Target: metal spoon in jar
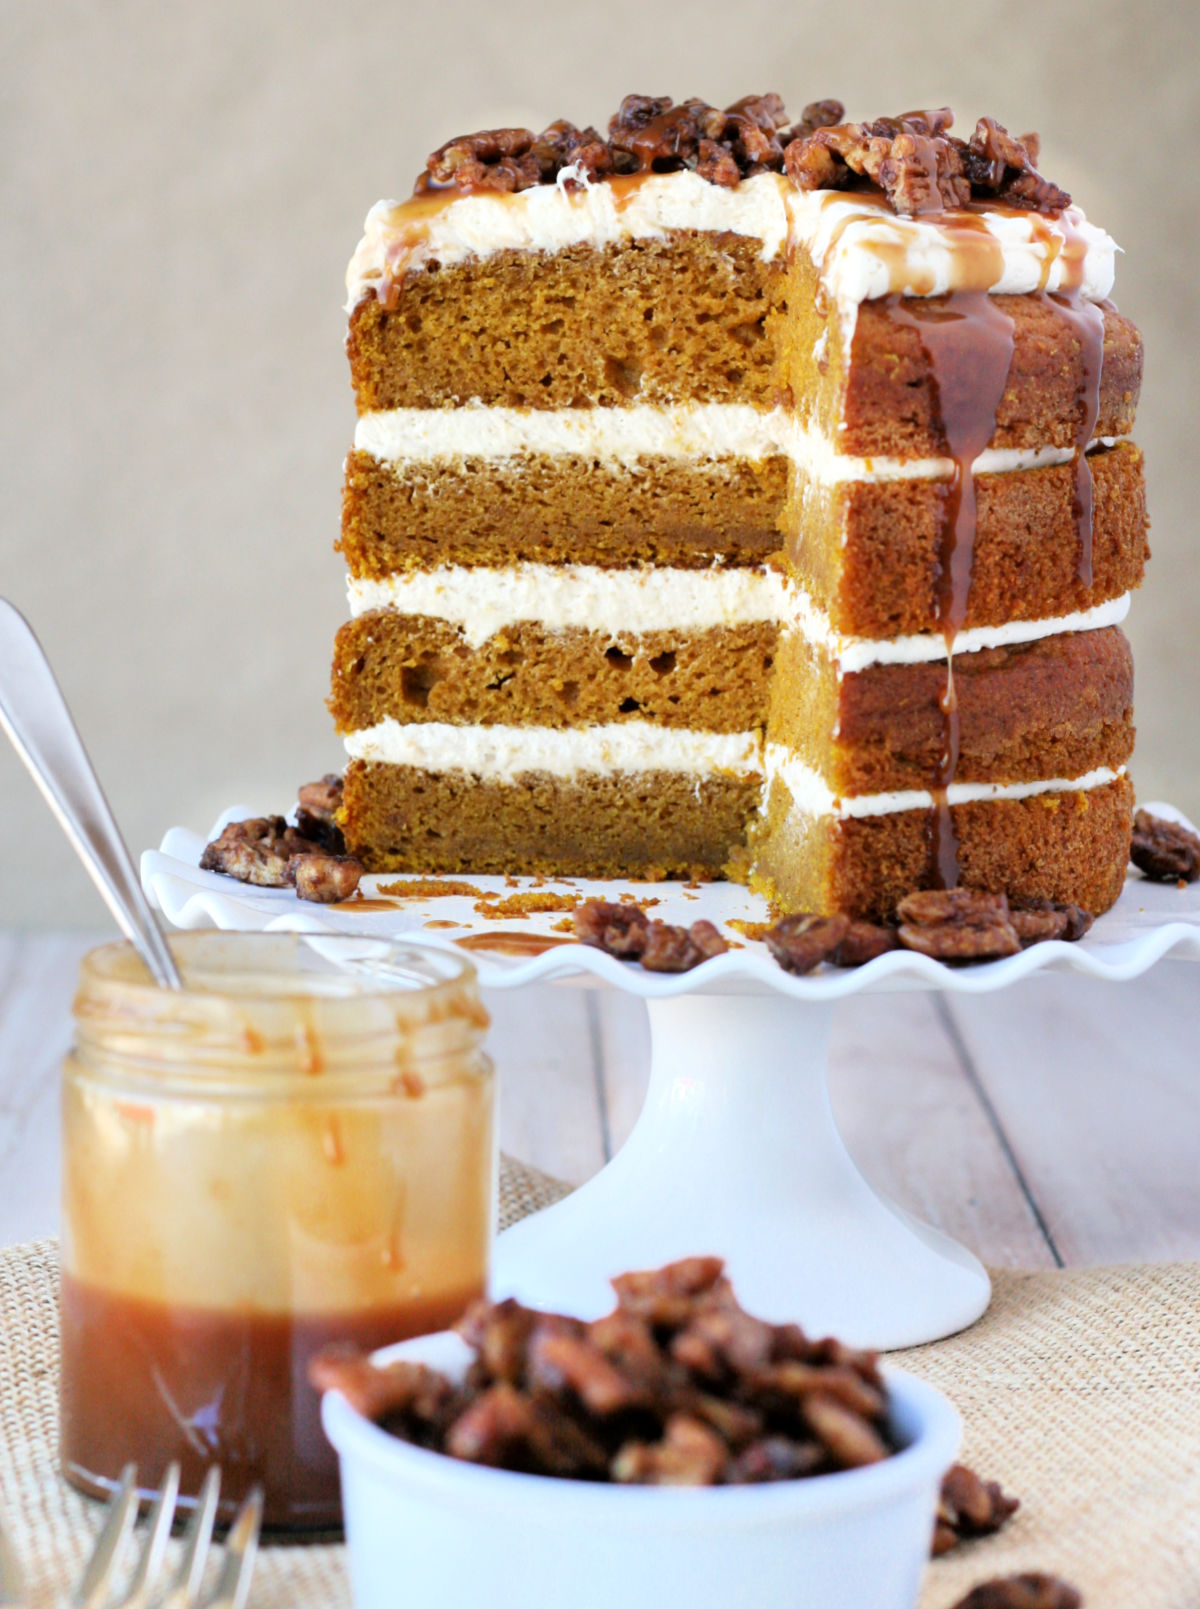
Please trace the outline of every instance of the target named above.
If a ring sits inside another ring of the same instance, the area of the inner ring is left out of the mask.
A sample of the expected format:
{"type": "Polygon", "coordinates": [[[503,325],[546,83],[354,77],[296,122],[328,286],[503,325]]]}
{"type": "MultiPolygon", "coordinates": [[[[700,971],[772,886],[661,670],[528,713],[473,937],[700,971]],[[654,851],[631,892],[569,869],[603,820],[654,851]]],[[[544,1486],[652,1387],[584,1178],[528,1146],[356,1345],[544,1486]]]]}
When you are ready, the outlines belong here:
{"type": "Polygon", "coordinates": [[[181,989],[180,975],[160,927],[141,888],[138,876],[44,651],[26,620],[12,604],[0,597],[0,724],[20,755],[126,937],[134,944],[158,985],[181,989]]]}

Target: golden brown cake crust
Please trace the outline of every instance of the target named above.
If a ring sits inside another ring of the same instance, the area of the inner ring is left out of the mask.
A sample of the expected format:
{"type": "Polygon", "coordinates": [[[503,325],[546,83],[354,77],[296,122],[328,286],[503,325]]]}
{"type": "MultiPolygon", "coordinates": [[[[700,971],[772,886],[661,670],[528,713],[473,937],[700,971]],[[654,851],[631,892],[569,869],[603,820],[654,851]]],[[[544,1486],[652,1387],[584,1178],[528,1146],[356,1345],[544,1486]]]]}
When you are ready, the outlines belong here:
{"type": "MultiPolygon", "coordinates": [[[[1013,901],[1046,899],[1075,904],[1097,916],[1113,904],[1123,888],[1131,831],[1134,790],[1126,777],[1090,790],[1043,793],[1026,799],[976,802],[952,807],[951,817],[958,842],[961,886],[1008,894],[1013,901]]],[[[930,887],[929,811],[917,810],[843,821],[792,815],[786,788],[777,780],[768,799],[767,830],[754,832],[752,847],[757,863],[754,883],[773,896],[784,910],[842,911],[873,920],[890,920],[900,899],[917,887],[930,887]]]]}
{"type": "MultiPolygon", "coordinates": [[[[1074,513],[1074,469],[1070,464],[977,478],[978,516],[965,627],[1050,618],[1094,607],[1141,584],[1148,552],[1143,456],[1132,443],[1089,455],[1093,485],[1092,584],[1081,577],[1080,540],[1074,513]]],[[[788,508],[787,527],[804,535],[789,540],[789,562],[839,632],[875,638],[937,630],[940,565],[940,515],[946,484],[919,480],[848,484],[788,508]]]]}
{"type": "Polygon", "coordinates": [[[667,771],[606,776],[583,773],[568,781],[533,772],[513,783],[490,783],[461,772],[434,773],[404,766],[356,762],[347,767],[344,804],[348,850],[373,871],[492,874],[509,872],[584,877],[718,878],[731,851],[744,844],[744,825],[757,806],[760,781],[721,775],[701,779],[667,771]]]}
{"type": "MultiPolygon", "coordinates": [[[[1127,763],[1133,748],[1133,664],[1128,642],[1117,627],[1055,636],[1029,643],[957,655],[953,661],[960,747],[955,776],[959,782],[1014,782],[1078,777],[1103,766],[1115,771],[1127,763]]],[[[785,744],[824,779],[835,796],[846,797],[926,787],[937,772],[946,737],[941,701],[946,685],[946,662],[874,666],[839,679],[830,661],[793,636],[780,646],[773,686],[768,738],[785,744]]]]}
{"type": "Polygon", "coordinates": [[[552,633],[533,621],[505,627],[473,651],[455,625],[429,618],[375,610],[344,624],[337,637],[330,707],[342,732],[369,727],[389,716],[402,722],[577,727],[633,720],[724,733],[764,728],[777,628],[770,624],[714,628],[704,632],[594,633],[578,628],[552,633]]]}
{"type": "Polygon", "coordinates": [[[525,455],[511,460],[389,465],[358,451],[347,458],[340,547],[353,576],[375,578],[403,569],[437,564],[504,565],[516,559],[545,563],[573,562],[611,567],[654,563],[683,568],[707,568],[716,552],[729,564],[759,564],[781,548],[777,522],[785,499],[789,466],[786,458],[712,460],[699,464],[662,458],[643,459],[636,469],[576,456],[525,455]]]}

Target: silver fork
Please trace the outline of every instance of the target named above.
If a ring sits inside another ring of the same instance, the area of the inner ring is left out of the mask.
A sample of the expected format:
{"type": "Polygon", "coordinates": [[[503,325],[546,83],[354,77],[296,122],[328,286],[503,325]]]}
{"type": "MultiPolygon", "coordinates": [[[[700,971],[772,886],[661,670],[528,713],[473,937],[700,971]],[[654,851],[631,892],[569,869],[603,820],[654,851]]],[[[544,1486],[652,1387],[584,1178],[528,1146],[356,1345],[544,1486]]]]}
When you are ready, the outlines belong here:
{"type": "MultiPolygon", "coordinates": [[[[180,1476],[179,1466],[172,1463],[150,1510],[146,1534],[131,1575],[118,1589],[116,1582],[125,1548],[137,1516],[138,1500],[135,1465],[124,1468],[93,1550],[69,1602],[70,1609],[144,1609],[157,1589],[175,1510],[180,1476]]],[[[157,1598],[158,1609],[242,1609],[248,1594],[257,1551],[262,1514],[262,1489],[254,1487],[241,1505],[226,1538],[225,1549],[216,1580],[206,1597],[199,1598],[219,1499],[220,1471],[210,1467],[183,1536],[183,1551],[175,1573],[157,1598]]]]}

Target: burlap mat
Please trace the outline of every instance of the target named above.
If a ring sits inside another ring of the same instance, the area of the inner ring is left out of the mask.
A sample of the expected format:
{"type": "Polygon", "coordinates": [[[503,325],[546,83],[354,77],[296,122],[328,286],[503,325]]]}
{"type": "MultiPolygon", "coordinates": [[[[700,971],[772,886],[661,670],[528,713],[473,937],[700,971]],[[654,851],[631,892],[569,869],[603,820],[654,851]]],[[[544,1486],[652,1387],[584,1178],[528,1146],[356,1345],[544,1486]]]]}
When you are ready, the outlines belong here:
{"type": "MultiPolygon", "coordinates": [[[[1083,1589],[1087,1609],[1198,1609],[1200,1598],[1200,1265],[1161,1265],[1054,1273],[996,1273],[994,1303],[982,1321],[960,1337],[896,1355],[896,1360],[946,1391],[964,1414],[967,1459],[1023,1499],[1022,1510],[1001,1535],[970,1544],[931,1565],[919,1609],[948,1609],[973,1583],[992,1575],[1039,1567],[1063,1575],[1083,1589]]],[[[52,1240],[0,1250],[0,1488],[6,1524],[29,1572],[32,1609],[47,1609],[61,1600],[88,1551],[100,1510],[65,1487],[56,1472],[57,1246],[52,1240]]],[[[264,1547],[254,1581],[249,1609],[350,1609],[342,1547],[314,1544],[264,1547]]],[[[506,1159],[501,1169],[501,1227],[563,1196],[567,1187],[506,1159]]],[[[533,1582],[530,1609],[540,1609],[533,1582]]]]}

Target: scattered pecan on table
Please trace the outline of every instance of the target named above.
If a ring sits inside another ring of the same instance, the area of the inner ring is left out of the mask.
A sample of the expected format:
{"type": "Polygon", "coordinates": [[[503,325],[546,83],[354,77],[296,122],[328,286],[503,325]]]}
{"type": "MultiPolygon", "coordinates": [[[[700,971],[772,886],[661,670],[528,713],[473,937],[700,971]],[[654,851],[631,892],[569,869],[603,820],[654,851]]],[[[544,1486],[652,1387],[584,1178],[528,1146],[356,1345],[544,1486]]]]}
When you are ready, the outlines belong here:
{"type": "Polygon", "coordinates": [[[1189,883],[1200,878],[1200,836],[1178,824],[1139,809],[1135,814],[1130,858],[1149,881],[1189,883]]]}
{"type": "Polygon", "coordinates": [[[326,1349],[310,1365],[310,1379],[321,1389],[340,1389],[354,1406],[397,1436],[474,1463],[569,1478],[660,1485],[748,1484],[797,1478],[878,1462],[896,1451],[888,1423],[887,1394],[873,1354],[851,1350],[835,1340],[810,1341],[797,1326],[767,1324],[740,1309],[718,1258],[691,1257],[652,1272],[629,1273],[614,1280],[617,1308],[593,1323],[524,1308],[513,1300],[472,1305],[456,1327],[476,1356],[460,1386],[418,1365],[401,1363],[381,1369],[350,1349],[326,1349]]]}
{"type": "Polygon", "coordinates": [[[1019,1499],[1006,1495],[996,1481],[984,1481],[969,1467],[955,1463],[943,1479],[931,1550],[935,1558],[953,1549],[960,1541],[997,1532],[1020,1507],[1019,1499]]]}
{"type": "Polygon", "coordinates": [[[1083,1598],[1075,1588],[1058,1578],[1043,1573],[1031,1572],[988,1580],[976,1586],[954,1605],[952,1609],[1081,1609],[1083,1598]]]}
{"type": "Polygon", "coordinates": [[[282,816],[252,818],[228,824],[217,839],[207,844],[200,857],[200,869],[220,872],[245,883],[266,887],[294,887],[299,898],[322,903],[335,903],[349,898],[357,888],[364,869],[359,860],[344,854],[344,843],[334,816],[341,800],[341,779],[329,774],[318,783],[306,784],[300,789],[297,826],[290,826],[282,816]]]}
{"type": "Polygon", "coordinates": [[[581,942],[623,960],[639,960],[646,970],[673,973],[688,971],[710,958],[728,951],[728,944],[711,921],[700,920],[687,927],[649,919],[637,905],[591,900],[579,905],[573,913],[574,930],[581,942]]]}

